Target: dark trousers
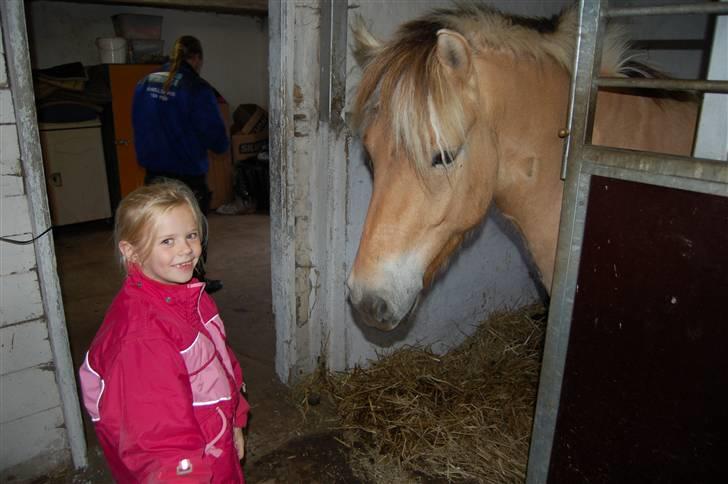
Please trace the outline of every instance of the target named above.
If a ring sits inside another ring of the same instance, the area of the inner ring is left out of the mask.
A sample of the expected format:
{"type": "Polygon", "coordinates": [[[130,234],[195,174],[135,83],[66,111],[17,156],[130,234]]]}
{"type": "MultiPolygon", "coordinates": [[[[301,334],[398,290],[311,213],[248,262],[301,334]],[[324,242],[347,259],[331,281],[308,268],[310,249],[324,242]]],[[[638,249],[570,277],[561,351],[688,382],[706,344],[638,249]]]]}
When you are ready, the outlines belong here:
{"type": "Polygon", "coordinates": [[[207,182],[207,175],[200,175],[196,176],[186,175],[181,175],[168,172],[159,172],[147,170],[144,182],[147,185],[164,178],[177,180],[182,182],[190,188],[196,197],[200,209],[205,216],[209,213],[212,192],[209,189],[207,182]]]}
{"type": "MultiPolygon", "coordinates": [[[[159,172],[147,170],[144,181],[145,186],[165,179],[172,179],[180,181],[187,185],[193,193],[204,216],[207,216],[209,212],[212,193],[209,189],[206,175],[193,176],[189,175],[183,175],[167,172],[159,172]]],[[[206,272],[204,267],[207,257],[207,233],[202,234],[202,253],[199,261],[195,269],[195,275],[199,280],[204,281],[206,272]]],[[[205,222],[203,229],[208,226],[205,222]]]]}

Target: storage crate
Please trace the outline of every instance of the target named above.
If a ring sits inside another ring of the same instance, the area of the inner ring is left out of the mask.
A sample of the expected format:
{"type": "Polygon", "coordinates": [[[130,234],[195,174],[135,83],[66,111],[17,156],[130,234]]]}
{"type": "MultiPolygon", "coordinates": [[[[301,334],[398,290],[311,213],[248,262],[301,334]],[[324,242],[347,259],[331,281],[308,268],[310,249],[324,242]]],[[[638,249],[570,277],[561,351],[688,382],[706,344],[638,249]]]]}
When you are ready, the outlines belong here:
{"type": "Polygon", "coordinates": [[[154,15],[130,14],[117,14],[112,16],[113,25],[117,36],[129,39],[140,39],[157,40],[161,39],[161,33],[163,17],[154,15]]]}
{"type": "Polygon", "coordinates": [[[157,64],[165,62],[164,55],[164,40],[130,39],[129,42],[130,63],[141,64],[157,64]]]}

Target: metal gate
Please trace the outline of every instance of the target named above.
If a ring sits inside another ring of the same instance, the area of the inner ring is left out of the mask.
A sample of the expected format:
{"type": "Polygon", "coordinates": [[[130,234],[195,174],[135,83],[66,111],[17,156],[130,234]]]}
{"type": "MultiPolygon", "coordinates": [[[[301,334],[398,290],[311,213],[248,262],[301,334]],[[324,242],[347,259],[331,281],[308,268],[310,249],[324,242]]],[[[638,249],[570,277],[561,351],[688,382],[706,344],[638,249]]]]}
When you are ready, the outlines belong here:
{"type": "Polygon", "coordinates": [[[728,361],[725,350],[728,333],[728,166],[726,162],[593,146],[590,142],[598,87],[660,89],[728,93],[728,82],[648,79],[599,78],[598,73],[602,36],[608,18],[639,15],[728,14],[728,3],[609,8],[607,0],[581,0],[579,39],[572,84],[563,173],[565,183],[556,266],[527,477],[528,483],[611,482],[719,482],[724,475],[723,455],[728,448],[728,361]]]}

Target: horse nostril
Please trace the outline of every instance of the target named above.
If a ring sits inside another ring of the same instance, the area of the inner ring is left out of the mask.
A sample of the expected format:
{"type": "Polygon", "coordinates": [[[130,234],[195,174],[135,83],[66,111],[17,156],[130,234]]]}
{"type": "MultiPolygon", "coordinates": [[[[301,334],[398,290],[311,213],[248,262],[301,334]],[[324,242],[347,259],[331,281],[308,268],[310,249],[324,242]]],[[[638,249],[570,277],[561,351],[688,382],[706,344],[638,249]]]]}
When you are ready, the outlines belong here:
{"type": "Polygon", "coordinates": [[[387,318],[389,311],[388,303],[381,297],[374,295],[366,295],[361,301],[359,306],[362,311],[379,321],[383,321],[387,318]]]}

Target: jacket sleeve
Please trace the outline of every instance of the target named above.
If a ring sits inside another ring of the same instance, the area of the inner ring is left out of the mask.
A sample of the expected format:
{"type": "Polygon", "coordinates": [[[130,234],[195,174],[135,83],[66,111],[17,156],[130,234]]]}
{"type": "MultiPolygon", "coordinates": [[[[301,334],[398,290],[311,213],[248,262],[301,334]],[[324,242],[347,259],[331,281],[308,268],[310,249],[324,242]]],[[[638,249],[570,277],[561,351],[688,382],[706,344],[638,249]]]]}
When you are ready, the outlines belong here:
{"type": "Polygon", "coordinates": [[[195,124],[195,129],[206,148],[216,153],[222,153],[229,149],[230,143],[228,134],[218,104],[217,99],[212,88],[206,85],[201,85],[192,96],[191,101],[193,117],[193,121],[195,124]]]}
{"type": "Polygon", "coordinates": [[[170,342],[162,338],[136,339],[124,343],[105,381],[106,385],[101,404],[102,422],[110,428],[115,428],[118,435],[118,456],[127,468],[142,482],[185,482],[183,477],[177,477],[177,467],[184,458],[190,461],[200,482],[209,482],[211,475],[209,464],[204,461],[205,440],[193,412],[192,397],[187,371],[181,356],[170,342]]]}

